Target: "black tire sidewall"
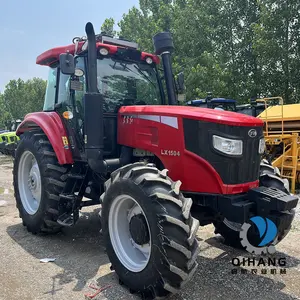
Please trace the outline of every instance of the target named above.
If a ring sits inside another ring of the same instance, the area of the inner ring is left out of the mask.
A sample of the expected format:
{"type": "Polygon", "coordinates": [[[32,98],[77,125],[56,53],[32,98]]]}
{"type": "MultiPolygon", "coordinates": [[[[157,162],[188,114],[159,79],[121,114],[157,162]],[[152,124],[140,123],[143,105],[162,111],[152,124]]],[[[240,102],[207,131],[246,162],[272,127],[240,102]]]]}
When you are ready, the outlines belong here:
{"type": "Polygon", "coordinates": [[[48,196],[45,189],[46,185],[45,174],[45,166],[42,162],[42,155],[39,151],[36,146],[36,142],[33,135],[27,134],[20,142],[16,151],[14,163],[14,172],[15,196],[20,213],[21,217],[26,225],[30,230],[34,232],[43,226],[45,215],[47,213],[48,203],[48,196]],[[19,184],[18,176],[20,159],[25,151],[30,151],[34,156],[37,162],[40,171],[41,181],[41,198],[40,202],[39,207],[35,214],[31,215],[27,212],[23,206],[20,195],[18,186],[19,184]]]}
{"type": "Polygon", "coordinates": [[[163,252],[162,242],[160,239],[161,233],[158,226],[158,221],[153,205],[155,205],[143,191],[143,190],[130,180],[122,179],[118,179],[118,181],[113,184],[113,187],[105,197],[102,206],[103,233],[107,249],[107,253],[114,268],[118,274],[126,274],[130,272],[130,276],[126,276],[120,278],[126,285],[131,287],[135,290],[143,290],[147,285],[152,286],[160,283],[154,281],[159,277],[157,273],[164,273],[165,271],[163,262],[160,262],[162,250],[163,252]],[[112,204],[115,198],[121,194],[125,194],[131,196],[141,207],[147,219],[151,233],[151,253],[149,261],[145,269],[136,273],[130,271],[125,267],[121,263],[116,255],[110,239],[108,222],[109,218],[109,212],[112,204]]]}

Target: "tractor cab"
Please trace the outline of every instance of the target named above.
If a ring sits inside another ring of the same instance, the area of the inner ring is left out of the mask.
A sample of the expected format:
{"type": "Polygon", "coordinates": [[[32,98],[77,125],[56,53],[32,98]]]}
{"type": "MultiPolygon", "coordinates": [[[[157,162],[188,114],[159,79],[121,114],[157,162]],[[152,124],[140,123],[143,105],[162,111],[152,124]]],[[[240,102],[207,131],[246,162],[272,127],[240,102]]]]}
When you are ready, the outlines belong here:
{"type": "MultiPolygon", "coordinates": [[[[122,106],[143,105],[165,105],[165,97],[157,66],[160,61],[159,56],[139,51],[136,43],[119,38],[113,38],[104,34],[95,35],[95,64],[89,63],[88,50],[88,38],[74,38],[72,45],[52,49],[45,52],[37,58],[37,64],[49,66],[48,81],[43,111],[56,111],[63,116],[68,132],[75,159],[81,159],[84,154],[84,96],[87,91],[94,90],[102,96],[103,117],[100,116],[102,112],[95,107],[91,107],[91,113],[99,115],[98,121],[104,123],[104,155],[115,157],[119,155],[117,147],[117,113],[122,106]]],[[[91,124],[93,128],[98,124],[91,124]]]]}
{"type": "MultiPolygon", "coordinates": [[[[115,38],[111,38],[104,35],[98,35],[96,40],[97,44],[97,59],[94,67],[97,73],[96,84],[97,90],[104,96],[104,113],[114,113],[119,106],[127,105],[158,104],[162,103],[160,87],[158,83],[158,75],[156,66],[159,62],[159,58],[153,55],[138,51],[136,43],[115,38]]],[[[44,111],[51,110],[62,105],[75,103],[77,105],[82,102],[83,96],[87,89],[88,63],[87,52],[88,42],[84,39],[75,39],[73,45],[65,47],[66,51],[70,54],[74,55],[74,72],[71,74],[65,72],[59,64],[59,56],[62,52],[61,47],[49,50],[42,54],[37,59],[37,63],[41,65],[49,65],[49,70],[47,92],[44,107],[44,111]],[[54,94],[58,88],[57,95],[54,94]],[[59,85],[56,87],[56,80],[59,85]]]]}

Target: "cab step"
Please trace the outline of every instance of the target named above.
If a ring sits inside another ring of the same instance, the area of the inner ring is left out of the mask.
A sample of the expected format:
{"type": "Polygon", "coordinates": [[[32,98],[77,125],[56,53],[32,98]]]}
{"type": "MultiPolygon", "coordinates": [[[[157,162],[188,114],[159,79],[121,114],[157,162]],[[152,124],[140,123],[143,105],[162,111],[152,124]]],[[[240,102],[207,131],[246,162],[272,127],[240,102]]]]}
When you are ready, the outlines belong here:
{"type": "Polygon", "coordinates": [[[85,178],[85,174],[75,174],[69,173],[68,176],[68,178],[71,178],[77,180],[83,180],[85,178]]]}
{"type": "Polygon", "coordinates": [[[71,202],[75,202],[77,198],[76,195],[72,194],[61,194],[58,196],[62,199],[67,200],[71,202]]]}
{"type": "Polygon", "coordinates": [[[59,216],[57,220],[57,223],[62,226],[67,227],[72,227],[76,223],[79,218],[79,212],[77,209],[75,212],[71,213],[65,213],[59,216]]]}

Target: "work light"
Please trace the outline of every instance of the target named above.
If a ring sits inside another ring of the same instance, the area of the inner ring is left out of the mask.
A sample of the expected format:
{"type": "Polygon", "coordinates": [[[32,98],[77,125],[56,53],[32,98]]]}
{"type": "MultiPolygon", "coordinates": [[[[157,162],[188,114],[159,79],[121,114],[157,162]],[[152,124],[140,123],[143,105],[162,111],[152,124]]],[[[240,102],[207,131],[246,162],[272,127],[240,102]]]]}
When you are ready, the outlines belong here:
{"type": "Polygon", "coordinates": [[[261,138],[259,142],[259,154],[263,154],[265,149],[265,139],[263,138],[261,138]]]}

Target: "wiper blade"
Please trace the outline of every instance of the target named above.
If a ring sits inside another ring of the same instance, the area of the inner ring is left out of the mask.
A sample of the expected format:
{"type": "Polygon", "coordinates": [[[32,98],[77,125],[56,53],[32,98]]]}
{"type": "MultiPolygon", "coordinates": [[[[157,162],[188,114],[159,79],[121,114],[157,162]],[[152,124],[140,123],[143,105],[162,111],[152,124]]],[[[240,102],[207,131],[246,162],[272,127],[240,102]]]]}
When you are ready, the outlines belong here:
{"type": "Polygon", "coordinates": [[[134,67],[139,73],[140,74],[149,82],[156,88],[157,88],[157,87],[154,82],[151,81],[148,76],[146,76],[135,64],[134,67]]]}

